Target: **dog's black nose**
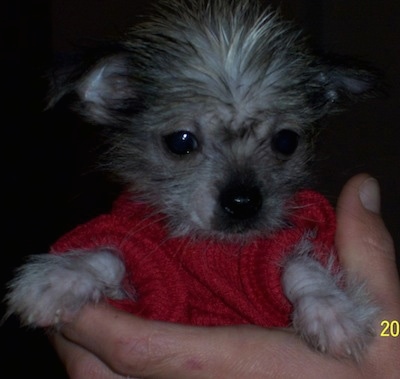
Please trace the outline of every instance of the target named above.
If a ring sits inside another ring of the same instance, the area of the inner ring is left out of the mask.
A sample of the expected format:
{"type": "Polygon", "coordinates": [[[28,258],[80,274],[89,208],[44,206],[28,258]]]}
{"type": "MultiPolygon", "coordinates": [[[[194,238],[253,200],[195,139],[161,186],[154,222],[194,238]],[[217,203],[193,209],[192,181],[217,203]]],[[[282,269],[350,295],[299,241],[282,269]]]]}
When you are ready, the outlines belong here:
{"type": "Polygon", "coordinates": [[[221,192],[220,199],[220,204],[223,210],[231,217],[239,220],[243,220],[251,218],[255,216],[261,208],[263,199],[259,188],[255,186],[249,187],[242,185],[228,186],[224,191],[221,192]]]}

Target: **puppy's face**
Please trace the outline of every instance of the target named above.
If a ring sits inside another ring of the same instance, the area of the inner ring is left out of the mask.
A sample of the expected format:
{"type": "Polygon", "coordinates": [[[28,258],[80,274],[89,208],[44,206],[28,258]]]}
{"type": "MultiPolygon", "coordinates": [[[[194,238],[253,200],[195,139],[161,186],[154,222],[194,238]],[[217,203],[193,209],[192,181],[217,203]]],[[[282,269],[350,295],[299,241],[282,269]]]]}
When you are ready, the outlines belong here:
{"type": "Polygon", "coordinates": [[[166,215],[173,234],[203,234],[220,237],[243,236],[269,232],[283,225],[288,212],[287,201],[294,191],[306,184],[313,137],[317,121],[333,111],[343,97],[354,97],[369,91],[372,78],[365,72],[327,64],[309,52],[296,31],[270,10],[263,11],[251,1],[196,1],[175,0],[161,4],[153,19],[131,30],[127,39],[118,45],[117,51],[101,59],[76,80],[57,93],[55,100],[67,92],[74,91],[79,95],[78,109],[92,121],[109,126],[112,143],[110,167],[121,175],[133,191],[166,215]]]}
{"type": "MultiPolygon", "coordinates": [[[[193,231],[222,236],[253,233],[260,231],[265,232],[280,226],[284,220],[285,202],[295,189],[306,181],[309,144],[307,132],[296,118],[272,112],[264,105],[259,109],[240,109],[239,104],[229,104],[214,98],[197,101],[181,101],[175,107],[170,118],[149,127],[139,170],[142,175],[140,179],[135,168],[125,171],[130,174],[135,171],[130,181],[145,194],[143,195],[169,216],[172,231],[176,234],[188,233],[193,231]]],[[[131,162],[137,162],[134,156],[131,162]]],[[[129,147],[125,153],[129,154],[129,147]]]]}

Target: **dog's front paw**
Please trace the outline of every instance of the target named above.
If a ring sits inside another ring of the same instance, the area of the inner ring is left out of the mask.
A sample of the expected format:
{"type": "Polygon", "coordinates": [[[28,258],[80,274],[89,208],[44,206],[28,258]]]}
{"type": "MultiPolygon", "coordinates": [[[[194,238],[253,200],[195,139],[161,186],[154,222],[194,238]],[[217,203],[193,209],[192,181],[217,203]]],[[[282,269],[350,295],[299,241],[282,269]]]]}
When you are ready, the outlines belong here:
{"type": "Polygon", "coordinates": [[[9,291],[6,297],[8,309],[7,315],[14,314],[18,315],[23,324],[38,327],[54,326],[62,322],[70,321],[85,304],[98,301],[104,297],[120,298],[124,295],[120,286],[125,273],[124,265],[115,255],[107,251],[101,251],[94,253],[72,252],[58,256],[49,254],[33,256],[30,261],[19,269],[16,278],[9,283],[9,291]]]}
{"type": "Polygon", "coordinates": [[[314,348],[338,358],[351,357],[357,361],[361,358],[363,351],[373,335],[373,325],[379,311],[378,307],[374,305],[364,285],[358,281],[348,279],[344,290],[340,285],[344,275],[333,275],[329,267],[324,267],[305,252],[311,248],[304,243],[300,246],[299,253],[287,261],[283,271],[282,283],[287,298],[292,302],[294,309],[292,316],[292,324],[298,334],[314,348]]]}
{"type": "Polygon", "coordinates": [[[335,294],[325,294],[307,295],[299,299],[295,305],[295,309],[293,315],[293,326],[297,331],[313,348],[338,358],[351,357],[359,361],[366,346],[374,334],[373,325],[377,309],[367,301],[363,302],[359,301],[362,297],[354,301],[345,293],[337,291],[335,294]]]}

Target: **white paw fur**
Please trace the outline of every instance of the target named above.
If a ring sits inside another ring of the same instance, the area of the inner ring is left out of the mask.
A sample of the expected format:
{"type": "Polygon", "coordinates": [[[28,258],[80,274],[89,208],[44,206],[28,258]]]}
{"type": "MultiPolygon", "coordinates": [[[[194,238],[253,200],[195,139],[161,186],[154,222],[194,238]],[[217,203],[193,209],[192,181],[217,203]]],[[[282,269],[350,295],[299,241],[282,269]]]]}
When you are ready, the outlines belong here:
{"type": "Polygon", "coordinates": [[[286,295],[293,305],[292,323],[295,330],[309,345],[318,350],[338,358],[351,357],[356,360],[360,359],[366,346],[373,336],[373,324],[379,311],[377,307],[372,303],[364,285],[356,281],[347,281],[344,289],[340,288],[338,282],[340,277],[331,273],[329,268],[324,267],[310,256],[304,253],[304,242],[300,254],[292,256],[285,264],[283,275],[283,287],[286,295]]]}
{"type": "Polygon", "coordinates": [[[125,268],[121,260],[114,254],[108,250],[102,250],[97,252],[75,251],[60,255],[43,254],[30,257],[29,261],[19,269],[15,278],[9,284],[9,291],[6,297],[6,301],[8,308],[7,316],[14,314],[19,316],[22,324],[37,327],[44,327],[55,326],[60,323],[70,321],[84,305],[90,302],[97,302],[105,297],[114,298],[121,298],[125,296],[121,286],[121,282],[125,274],[125,268]]]}

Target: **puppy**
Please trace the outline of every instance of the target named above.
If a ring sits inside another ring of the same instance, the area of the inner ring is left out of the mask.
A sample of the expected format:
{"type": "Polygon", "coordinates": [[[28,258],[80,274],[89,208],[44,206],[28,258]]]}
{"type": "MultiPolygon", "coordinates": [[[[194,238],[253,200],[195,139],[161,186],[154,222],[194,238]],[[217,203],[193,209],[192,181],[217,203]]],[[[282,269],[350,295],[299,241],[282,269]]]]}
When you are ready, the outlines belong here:
{"type": "MultiPolygon", "coordinates": [[[[207,262],[192,287],[204,284],[194,295],[187,286],[177,290],[179,278],[173,280],[174,294],[155,295],[156,303],[162,303],[165,297],[178,297],[177,292],[185,292],[186,296],[174,309],[195,297],[206,287],[211,291],[218,287],[218,275],[224,276],[230,265],[263,245],[262,260],[270,260],[279,272],[280,288],[291,307],[288,322],[313,348],[336,357],[351,356],[358,360],[373,334],[373,324],[378,311],[362,285],[339,274],[332,249],[326,241],[333,241],[332,230],[324,243],[317,243],[318,227],[310,224],[297,233],[296,224],[313,217],[298,213],[324,202],[311,196],[307,203],[292,200],[309,184],[309,170],[314,139],[319,129],[319,121],[340,109],[345,101],[366,97],[372,90],[374,77],[366,71],[330,63],[310,50],[299,32],[270,8],[264,9],[254,0],[169,0],[158,3],[152,17],[129,30],[124,39],[116,44],[112,51],[78,74],[64,73],[53,87],[51,105],[69,93],[76,96],[75,109],[91,122],[106,126],[112,148],[106,158],[107,166],[121,177],[127,189],[115,212],[130,223],[129,228],[115,227],[116,220],[101,229],[102,218],[89,225],[97,230],[96,238],[85,225],[69,239],[75,243],[62,242],[52,251],[60,254],[35,255],[21,268],[9,286],[7,299],[9,314],[17,314],[25,325],[47,327],[70,321],[85,304],[106,299],[137,304],[147,291],[139,287],[140,276],[151,272],[143,261],[163,262],[157,277],[176,278],[168,269],[172,259],[178,259],[182,275],[193,274],[192,267],[181,262],[186,258],[198,262],[215,259],[214,248],[227,259],[217,273],[207,262]],[[284,233],[290,233],[291,242],[279,259],[272,260],[273,241],[284,233]],[[132,269],[123,253],[129,244],[131,258],[141,257],[132,269]],[[79,245],[78,235],[89,235],[90,242],[79,245]],[[154,253],[165,245],[170,257],[164,262],[164,253],[154,253]],[[202,283],[211,271],[213,284],[202,283]],[[142,238],[143,229],[151,232],[142,238]],[[114,242],[117,234],[122,242],[114,242]]],[[[255,302],[250,306],[252,315],[239,322],[252,322],[267,326],[284,326],[284,322],[257,322],[262,313],[255,302]]],[[[235,289],[247,287],[243,278],[235,289]]],[[[213,325],[219,322],[203,321],[199,325],[213,325]]],[[[320,223],[320,227],[329,222],[327,215],[320,223]]],[[[237,322],[236,313],[227,324],[237,322]]],[[[178,317],[169,317],[170,321],[183,321],[178,317]]],[[[277,302],[272,308],[271,313],[280,306],[277,302]]]]}

